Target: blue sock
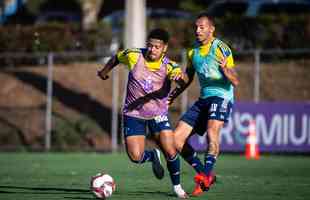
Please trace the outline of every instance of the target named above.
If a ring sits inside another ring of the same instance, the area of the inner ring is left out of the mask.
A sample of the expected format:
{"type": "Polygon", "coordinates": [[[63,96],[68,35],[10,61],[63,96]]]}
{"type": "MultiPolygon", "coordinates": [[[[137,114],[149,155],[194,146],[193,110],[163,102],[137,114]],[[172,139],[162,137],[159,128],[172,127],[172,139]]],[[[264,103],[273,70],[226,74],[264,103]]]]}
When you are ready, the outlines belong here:
{"type": "Polygon", "coordinates": [[[173,185],[179,185],[180,183],[180,160],[178,154],[175,155],[175,156],[171,158],[167,157],[167,166],[170,176],[171,181],[173,185]]]}
{"type": "Polygon", "coordinates": [[[204,159],[205,165],[205,172],[208,176],[209,175],[213,168],[216,162],[216,156],[215,156],[211,154],[207,154],[206,152],[205,157],[205,161],[204,159]]]}
{"type": "Polygon", "coordinates": [[[202,163],[198,157],[197,154],[191,146],[186,142],[183,147],[182,152],[180,153],[184,160],[192,166],[197,173],[204,172],[204,167],[202,163]]]}

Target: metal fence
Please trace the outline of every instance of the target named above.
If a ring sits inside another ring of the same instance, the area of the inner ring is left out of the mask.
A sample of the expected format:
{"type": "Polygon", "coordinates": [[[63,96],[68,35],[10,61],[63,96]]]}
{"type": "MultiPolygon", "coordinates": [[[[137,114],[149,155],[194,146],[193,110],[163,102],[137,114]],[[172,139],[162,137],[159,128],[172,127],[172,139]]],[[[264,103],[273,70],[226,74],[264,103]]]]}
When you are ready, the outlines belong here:
{"type": "MultiPolygon", "coordinates": [[[[121,124],[121,106],[124,99],[127,71],[125,66],[118,66],[113,72],[110,80],[102,81],[96,77],[96,72],[115,50],[110,48],[102,53],[94,52],[75,52],[28,54],[6,53],[0,54],[1,69],[0,74],[3,84],[0,103],[0,124],[3,128],[0,132],[0,149],[14,149],[47,150],[85,150],[114,151],[118,150],[122,143],[121,124]]],[[[310,49],[296,49],[294,50],[252,50],[244,52],[236,52],[235,61],[242,86],[236,89],[236,101],[242,101],[258,102],[265,101],[310,101],[310,82],[309,78],[310,66],[310,49]]],[[[196,80],[192,85],[175,103],[171,108],[171,118],[174,124],[180,116],[199,95],[199,87],[196,80]]],[[[170,52],[171,56],[181,63],[184,68],[186,64],[185,51],[170,52]]]]}

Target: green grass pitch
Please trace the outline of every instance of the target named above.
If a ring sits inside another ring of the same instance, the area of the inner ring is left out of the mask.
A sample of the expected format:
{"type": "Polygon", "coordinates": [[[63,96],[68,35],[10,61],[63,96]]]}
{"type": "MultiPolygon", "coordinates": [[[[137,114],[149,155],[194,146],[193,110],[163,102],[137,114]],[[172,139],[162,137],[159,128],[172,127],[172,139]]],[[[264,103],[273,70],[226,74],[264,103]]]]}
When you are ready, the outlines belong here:
{"type": "MultiPolygon", "coordinates": [[[[95,198],[89,191],[89,185],[90,177],[103,170],[114,177],[117,185],[116,192],[112,195],[111,200],[153,200],[176,199],[171,191],[170,180],[167,171],[163,180],[158,180],[153,177],[149,163],[142,166],[138,166],[130,162],[125,153],[108,154],[96,153],[0,153],[0,200],[7,200],[90,200],[95,198]]],[[[211,190],[201,197],[191,197],[191,199],[226,200],[300,200],[310,198],[310,156],[300,156],[268,155],[262,156],[260,160],[247,160],[241,155],[222,154],[217,161],[216,170],[218,177],[218,181],[211,190]]],[[[181,179],[183,186],[188,192],[192,191],[194,185],[193,181],[194,171],[182,159],[182,175],[181,179]]]]}

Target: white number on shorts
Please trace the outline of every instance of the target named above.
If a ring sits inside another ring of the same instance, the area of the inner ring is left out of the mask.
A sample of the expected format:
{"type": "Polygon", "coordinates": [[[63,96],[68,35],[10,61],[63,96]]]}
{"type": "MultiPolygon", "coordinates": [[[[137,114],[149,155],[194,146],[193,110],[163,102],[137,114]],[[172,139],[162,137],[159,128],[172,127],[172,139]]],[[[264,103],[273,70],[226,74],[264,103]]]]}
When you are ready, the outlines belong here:
{"type": "Polygon", "coordinates": [[[219,105],[216,104],[211,104],[209,111],[211,114],[211,112],[215,112],[217,110],[217,106],[219,105]]]}
{"type": "Polygon", "coordinates": [[[156,123],[158,123],[168,121],[168,117],[164,115],[160,116],[157,116],[154,118],[156,123]]]}

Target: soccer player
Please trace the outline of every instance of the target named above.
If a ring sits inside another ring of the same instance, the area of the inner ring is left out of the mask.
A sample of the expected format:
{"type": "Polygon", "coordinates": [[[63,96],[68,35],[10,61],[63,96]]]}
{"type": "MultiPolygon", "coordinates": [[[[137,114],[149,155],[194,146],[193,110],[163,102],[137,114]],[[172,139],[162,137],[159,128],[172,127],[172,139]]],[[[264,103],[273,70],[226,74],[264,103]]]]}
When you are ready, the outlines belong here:
{"type": "Polygon", "coordinates": [[[178,87],[170,94],[168,102],[172,103],[175,98],[190,85],[196,72],[198,77],[200,86],[200,97],[187,111],[181,118],[177,125],[174,133],[176,145],[183,158],[194,168],[197,174],[194,178],[196,185],[192,195],[197,196],[201,195],[203,191],[207,191],[211,185],[215,182],[215,175],[212,171],[220,151],[219,143],[220,137],[220,131],[226,121],[227,122],[232,108],[234,95],[234,87],[238,85],[239,81],[234,67],[234,63],[231,50],[226,44],[219,39],[214,37],[215,26],[211,17],[206,13],[202,13],[196,18],[195,25],[195,31],[197,43],[188,52],[188,62],[186,70],[186,84],[182,87],[178,87]],[[207,133],[208,148],[204,156],[204,164],[202,164],[194,150],[187,142],[190,135],[196,133],[203,136],[206,131],[207,133]]]}
{"type": "Polygon", "coordinates": [[[183,74],[180,68],[176,63],[165,56],[168,47],[169,33],[162,29],[154,29],[149,34],[147,38],[147,49],[134,48],[121,51],[111,58],[102,70],[98,71],[98,76],[104,80],[108,78],[108,73],[114,67],[120,63],[128,66],[129,70],[126,99],[123,109],[123,117],[124,133],[127,153],[132,162],[139,164],[147,162],[152,162],[152,167],[154,174],[158,179],[162,179],[164,175],[164,170],[160,162],[160,154],[158,149],[149,150],[145,150],[145,141],[147,129],[154,135],[157,142],[165,154],[168,169],[173,186],[174,193],[180,198],[187,198],[188,196],[182,188],[180,184],[180,162],[177,151],[175,147],[173,132],[168,117],[168,97],[171,87],[171,81],[173,80],[180,84],[185,82],[182,80],[183,74]]]}

